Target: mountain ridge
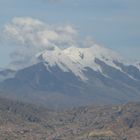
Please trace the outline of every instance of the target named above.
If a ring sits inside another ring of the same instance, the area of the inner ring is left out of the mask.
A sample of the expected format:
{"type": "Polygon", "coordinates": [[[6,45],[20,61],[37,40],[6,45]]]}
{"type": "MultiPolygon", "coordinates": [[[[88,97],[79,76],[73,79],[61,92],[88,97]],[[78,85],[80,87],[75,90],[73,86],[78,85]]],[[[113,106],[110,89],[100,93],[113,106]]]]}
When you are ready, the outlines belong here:
{"type": "Polygon", "coordinates": [[[67,106],[67,107],[96,104],[105,104],[124,103],[130,101],[136,101],[140,100],[140,70],[134,65],[129,64],[122,60],[117,53],[103,47],[96,46],[89,48],[77,48],[73,47],[62,50],[56,47],[54,50],[47,50],[36,56],[39,62],[33,65],[17,71],[14,77],[6,79],[0,83],[0,90],[2,91],[1,95],[30,102],[35,102],[43,104],[48,106],[63,107],[67,106]]]}

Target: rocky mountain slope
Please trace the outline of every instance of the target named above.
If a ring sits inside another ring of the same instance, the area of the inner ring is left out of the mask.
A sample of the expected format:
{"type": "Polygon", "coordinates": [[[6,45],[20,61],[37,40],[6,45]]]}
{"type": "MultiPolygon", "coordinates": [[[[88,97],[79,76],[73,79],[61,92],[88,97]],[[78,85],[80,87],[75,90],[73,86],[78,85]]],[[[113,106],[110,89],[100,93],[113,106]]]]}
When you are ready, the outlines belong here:
{"type": "Polygon", "coordinates": [[[130,101],[140,101],[140,70],[138,65],[129,64],[124,61],[118,54],[109,49],[96,45],[89,48],[80,48],[72,47],[62,50],[56,47],[52,50],[47,50],[37,55],[37,63],[31,66],[17,71],[13,78],[7,78],[0,83],[1,96],[12,97],[10,98],[19,99],[27,102],[38,103],[44,105],[57,108],[64,107],[68,107],[85,105],[96,104],[124,103],[130,101]]]}
{"type": "Polygon", "coordinates": [[[32,105],[6,99],[0,98],[0,140],[47,140],[72,140],[70,139],[77,140],[140,140],[140,103],[129,103],[124,105],[110,106],[97,106],[73,108],[73,109],[57,111],[47,109],[40,106],[32,105]]]}

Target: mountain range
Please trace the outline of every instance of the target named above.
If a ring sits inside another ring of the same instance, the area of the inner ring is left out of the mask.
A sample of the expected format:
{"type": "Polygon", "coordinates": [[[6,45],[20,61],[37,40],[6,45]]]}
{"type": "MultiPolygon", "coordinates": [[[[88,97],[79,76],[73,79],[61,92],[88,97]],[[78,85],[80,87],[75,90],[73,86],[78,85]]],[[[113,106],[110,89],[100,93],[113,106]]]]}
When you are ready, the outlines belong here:
{"type": "Polygon", "coordinates": [[[44,51],[36,55],[36,63],[30,66],[17,70],[6,69],[0,70],[0,94],[5,97],[32,103],[37,103],[49,107],[58,108],[78,106],[84,105],[99,104],[113,104],[124,103],[130,101],[140,101],[140,67],[139,63],[135,64],[129,63],[122,58],[119,54],[115,52],[110,49],[96,45],[91,46],[93,47],[85,48],[81,48],[73,47],[62,49],[55,47],[52,49],[44,51]]]}

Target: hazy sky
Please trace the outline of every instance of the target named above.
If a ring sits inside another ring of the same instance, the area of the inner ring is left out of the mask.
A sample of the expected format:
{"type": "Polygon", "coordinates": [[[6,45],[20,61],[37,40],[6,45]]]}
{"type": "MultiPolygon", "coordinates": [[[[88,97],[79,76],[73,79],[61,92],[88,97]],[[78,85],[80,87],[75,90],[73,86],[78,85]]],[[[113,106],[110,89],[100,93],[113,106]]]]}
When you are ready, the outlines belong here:
{"type": "MultiPolygon", "coordinates": [[[[78,31],[79,37],[82,41],[83,38],[91,37],[99,43],[106,47],[111,48],[119,52],[123,55],[129,58],[140,60],[140,0],[0,0],[0,27],[1,29],[15,17],[28,17],[37,19],[47,24],[52,25],[50,24],[57,25],[70,25],[78,31]]],[[[10,60],[9,54],[13,49],[12,45],[10,46],[4,45],[1,40],[0,45],[0,67],[7,65],[10,60]]]]}

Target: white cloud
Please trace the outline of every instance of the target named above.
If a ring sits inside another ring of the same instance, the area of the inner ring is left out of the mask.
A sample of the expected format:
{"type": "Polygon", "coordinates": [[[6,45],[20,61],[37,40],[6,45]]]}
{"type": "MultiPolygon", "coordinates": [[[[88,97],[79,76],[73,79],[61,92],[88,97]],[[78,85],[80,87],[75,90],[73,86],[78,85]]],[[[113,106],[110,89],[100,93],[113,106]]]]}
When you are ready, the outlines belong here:
{"type": "Polygon", "coordinates": [[[41,21],[40,20],[27,17],[26,18],[18,17],[12,19],[9,23],[4,26],[1,35],[0,39],[7,43],[7,46],[11,47],[15,47],[12,49],[16,49],[10,54],[11,61],[12,60],[9,66],[10,68],[15,69],[20,69],[31,65],[35,63],[37,63],[38,59],[36,59],[37,54],[39,54],[45,50],[53,50],[56,46],[63,49],[63,48],[67,48],[72,46],[79,47],[90,47],[96,44],[95,40],[90,37],[85,38],[87,39],[82,39],[82,41],[79,41],[77,37],[77,32],[73,27],[69,25],[62,26],[51,25],[41,21]]]}
{"type": "Polygon", "coordinates": [[[48,48],[60,45],[59,47],[69,47],[67,46],[63,46],[64,44],[67,45],[72,44],[76,41],[74,39],[76,34],[76,30],[69,25],[68,25],[61,27],[51,26],[40,21],[36,19],[28,18],[14,18],[9,24],[5,25],[3,32],[4,34],[4,38],[9,41],[15,43],[19,45],[22,45],[26,47],[38,47],[41,49],[48,49],[48,48]]]}
{"type": "Polygon", "coordinates": [[[37,19],[30,18],[26,18],[16,17],[17,18],[13,18],[11,22],[5,25],[3,29],[2,34],[4,42],[8,42],[8,45],[15,46],[13,45],[18,46],[16,50],[11,54],[11,57],[14,61],[12,63],[20,64],[29,63],[26,65],[29,65],[34,62],[35,54],[46,49],[52,49],[56,46],[62,48],[71,47],[69,46],[76,45],[76,38],[77,32],[73,27],[69,25],[61,26],[56,26],[47,24],[37,19]]]}

